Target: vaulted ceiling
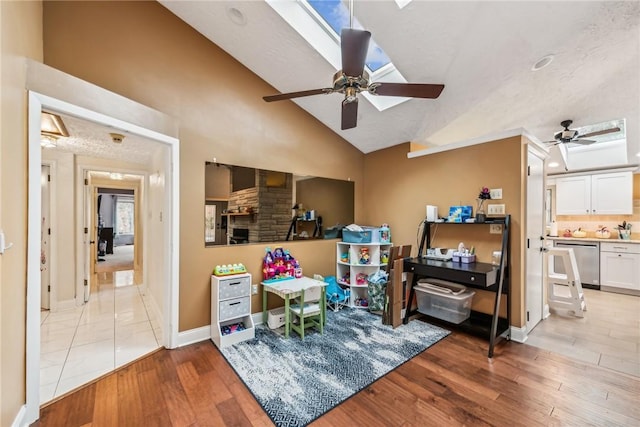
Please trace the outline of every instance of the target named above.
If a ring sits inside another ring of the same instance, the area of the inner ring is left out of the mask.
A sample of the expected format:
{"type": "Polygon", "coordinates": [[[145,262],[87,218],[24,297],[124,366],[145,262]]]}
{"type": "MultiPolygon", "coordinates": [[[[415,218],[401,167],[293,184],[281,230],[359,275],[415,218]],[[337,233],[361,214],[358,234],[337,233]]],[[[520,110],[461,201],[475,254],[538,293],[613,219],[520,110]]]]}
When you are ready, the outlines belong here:
{"type": "MultiPolygon", "coordinates": [[[[639,163],[640,140],[640,2],[584,1],[467,1],[463,2],[413,0],[401,9],[393,0],[355,1],[354,14],[365,29],[369,30],[409,83],[445,83],[443,94],[436,100],[414,99],[380,112],[365,100],[359,99],[358,128],[340,131],[340,94],[322,95],[281,102],[295,102],[364,153],[410,141],[430,148],[517,128],[524,128],[541,141],[551,140],[564,119],[572,119],[576,127],[622,118],[626,119],[629,163],[639,163]],[[540,58],[553,54],[553,62],[535,73],[531,68],[540,58]]],[[[159,1],[163,5],[274,87],[276,91],[287,92],[330,87],[335,69],[264,1],[159,1]]],[[[255,93],[259,98],[273,93],[255,93]]]]}

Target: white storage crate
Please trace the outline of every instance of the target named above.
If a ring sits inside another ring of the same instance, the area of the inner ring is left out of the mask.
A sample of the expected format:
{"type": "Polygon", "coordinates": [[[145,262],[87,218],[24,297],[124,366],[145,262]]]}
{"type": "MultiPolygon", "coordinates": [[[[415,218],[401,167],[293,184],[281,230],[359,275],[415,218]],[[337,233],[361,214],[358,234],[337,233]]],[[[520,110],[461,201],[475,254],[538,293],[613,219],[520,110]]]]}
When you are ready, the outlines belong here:
{"type": "Polygon", "coordinates": [[[473,298],[476,292],[466,289],[465,286],[449,282],[442,281],[431,279],[426,280],[421,280],[414,288],[416,294],[418,306],[418,311],[424,314],[457,324],[464,322],[469,317],[473,298]]]}
{"type": "Polygon", "coordinates": [[[267,324],[270,329],[277,329],[285,324],[285,307],[281,307],[268,311],[268,319],[267,324]]]}

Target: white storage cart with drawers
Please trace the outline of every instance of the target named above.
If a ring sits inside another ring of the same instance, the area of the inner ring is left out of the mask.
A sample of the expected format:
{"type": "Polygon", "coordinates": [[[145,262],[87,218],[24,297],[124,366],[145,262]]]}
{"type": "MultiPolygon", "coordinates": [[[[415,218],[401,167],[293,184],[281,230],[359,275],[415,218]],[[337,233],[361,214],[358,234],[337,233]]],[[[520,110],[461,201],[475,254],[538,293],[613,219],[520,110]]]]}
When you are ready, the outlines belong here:
{"type": "Polygon", "coordinates": [[[251,315],[251,274],[245,273],[227,276],[211,276],[211,339],[218,348],[226,347],[242,341],[253,339],[255,335],[254,324],[251,315]]]}

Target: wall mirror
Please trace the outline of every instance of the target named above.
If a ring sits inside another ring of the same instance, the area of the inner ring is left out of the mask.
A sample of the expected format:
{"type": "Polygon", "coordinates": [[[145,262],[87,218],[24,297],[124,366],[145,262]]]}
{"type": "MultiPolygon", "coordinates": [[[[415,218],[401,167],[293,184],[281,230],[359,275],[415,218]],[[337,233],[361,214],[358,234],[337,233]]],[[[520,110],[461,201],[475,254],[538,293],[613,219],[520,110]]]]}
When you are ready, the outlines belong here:
{"type": "Polygon", "coordinates": [[[205,162],[205,246],[322,239],[332,235],[324,232],[337,225],[347,225],[354,222],[354,182],[327,178],[295,175],[291,173],[224,164],[215,162],[205,162]]]}

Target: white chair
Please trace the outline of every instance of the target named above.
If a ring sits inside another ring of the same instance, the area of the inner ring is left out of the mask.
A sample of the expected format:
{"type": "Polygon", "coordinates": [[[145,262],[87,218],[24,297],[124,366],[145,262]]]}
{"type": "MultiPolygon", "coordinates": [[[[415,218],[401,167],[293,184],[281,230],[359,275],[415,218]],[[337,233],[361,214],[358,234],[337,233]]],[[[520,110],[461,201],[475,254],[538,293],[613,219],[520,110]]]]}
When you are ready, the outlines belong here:
{"type": "Polygon", "coordinates": [[[298,333],[304,341],[305,329],[314,326],[319,330],[322,335],[323,332],[326,312],[325,289],[323,285],[317,285],[304,290],[297,303],[290,306],[290,328],[298,333]],[[296,326],[295,322],[296,318],[298,322],[296,326]]]}

